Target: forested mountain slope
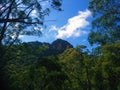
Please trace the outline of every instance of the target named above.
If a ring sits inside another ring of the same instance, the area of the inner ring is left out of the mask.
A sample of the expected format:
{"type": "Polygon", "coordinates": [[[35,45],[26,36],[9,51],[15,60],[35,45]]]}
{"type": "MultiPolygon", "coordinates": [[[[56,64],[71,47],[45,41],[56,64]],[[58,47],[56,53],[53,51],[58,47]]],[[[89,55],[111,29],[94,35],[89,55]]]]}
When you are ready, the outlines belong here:
{"type": "Polygon", "coordinates": [[[105,45],[98,48],[99,54],[98,52],[96,53],[97,48],[91,53],[89,53],[86,49],[85,51],[85,46],[79,46],[75,48],[69,43],[66,41],[59,39],[50,44],[48,43],[34,42],[24,43],[16,45],[12,45],[11,47],[5,46],[3,48],[6,52],[3,53],[0,59],[1,59],[0,66],[1,70],[0,75],[0,89],[3,90],[119,90],[120,88],[120,56],[119,58],[120,50],[120,44],[119,42],[112,44],[105,45]]]}

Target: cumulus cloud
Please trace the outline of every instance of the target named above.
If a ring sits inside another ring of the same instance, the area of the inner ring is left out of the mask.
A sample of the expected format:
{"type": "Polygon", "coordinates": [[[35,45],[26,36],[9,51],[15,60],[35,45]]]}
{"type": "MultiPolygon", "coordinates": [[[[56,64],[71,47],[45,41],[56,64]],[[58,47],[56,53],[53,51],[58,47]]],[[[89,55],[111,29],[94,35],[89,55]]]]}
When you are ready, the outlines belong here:
{"type": "MultiPolygon", "coordinates": [[[[15,39],[17,37],[16,33],[13,33],[11,36],[12,39],[15,39]]],[[[24,35],[19,35],[18,37],[19,39],[24,37],[24,35]]]]}
{"type": "Polygon", "coordinates": [[[83,30],[83,29],[89,25],[89,21],[85,20],[90,16],[91,16],[91,12],[88,10],[84,11],[79,11],[77,16],[75,16],[71,18],[69,18],[67,24],[59,28],[55,26],[52,26],[50,30],[54,30],[58,32],[57,33],[56,38],[67,38],[74,37],[78,37],[84,34],[87,34],[87,31],[83,30]]]}
{"type": "Polygon", "coordinates": [[[34,9],[31,14],[33,16],[37,17],[37,16],[36,13],[37,15],[37,10],[34,9]]]}
{"type": "Polygon", "coordinates": [[[50,4],[48,0],[43,0],[45,1],[41,2],[41,5],[43,9],[47,8],[51,5],[50,4]]]}
{"type": "Polygon", "coordinates": [[[25,36],[23,35],[19,35],[18,39],[19,38],[23,38],[25,36]]]}
{"type": "Polygon", "coordinates": [[[60,28],[55,27],[57,26],[52,25],[49,31],[56,31],[60,28]]]}

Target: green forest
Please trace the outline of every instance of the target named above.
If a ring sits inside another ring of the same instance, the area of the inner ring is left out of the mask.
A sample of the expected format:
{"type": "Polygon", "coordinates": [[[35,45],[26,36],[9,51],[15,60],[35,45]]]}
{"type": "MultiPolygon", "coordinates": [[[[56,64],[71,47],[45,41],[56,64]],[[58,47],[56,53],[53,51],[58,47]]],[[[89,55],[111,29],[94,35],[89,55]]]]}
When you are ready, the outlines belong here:
{"type": "MultiPolygon", "coordinates": [[[[83,45],[79,45],[75,47],[65,40],[59,39],[56,40],[51,43],[35,42],[21,43],[21,41],[18,37],[21,35],[31,35],[40,36],[41,32],[33,29],[29,30],[30,28],[35,27],[40,28],[44,26],[44,17],[51,12],[47,7],[44,11],[39,3],[47,0],[0,0],[0,90],[120,90],[120,0],[89,0],[89,9],[92,13],[93,18],[92,22],[92,26],[90,32],[88,36],[88,40],[91,45],[97,44],[98,46],[89,51],[87,47],[83,45]],[[37,18],[32,18],[30,14],[34,7],[39,10],[39,14],[37,18]],[[21,9],[20,10],[19,6],[26,6],[21,9]],[[14,35],[14,38],[11,36],[14,35]]],[[[61,4],[62,6],[62,0],[49,0],[52,8],[60,12],[62,11],[61,4]]]]}

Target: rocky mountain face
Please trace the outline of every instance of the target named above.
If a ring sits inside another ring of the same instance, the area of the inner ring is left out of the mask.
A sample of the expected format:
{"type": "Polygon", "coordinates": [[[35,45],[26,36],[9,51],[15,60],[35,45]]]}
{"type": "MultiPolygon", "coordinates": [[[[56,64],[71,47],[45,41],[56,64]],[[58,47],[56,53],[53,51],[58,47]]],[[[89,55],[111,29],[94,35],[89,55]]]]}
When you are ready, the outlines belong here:
{"type": "Polygon", "coordinates": [[[66,41],[61,39],[58,39],[54,41],[50,46],[50,50],[52,50],[57,54],[64,52],[65,50],[69,48],[73,48],[73,47],[70,43],[66,41]]]}
{"type": "Polygon", "coordinates": [[[48,48],[44,51],[42,56],[55,55],[59,54],[63,52],[67,49],[69,48],[73,48],[73,47],[70,43],[66,41],[61,39],[58,39],[54,41],[50,44],[51,43],[47,43],[37,42],[39,41],[33,42],[23,43],[24,46],[25,44],[26,48],[28,46],[34,48],[32,49],[37,49],[41,47],[42,48],[46,47],[48,48]]]}

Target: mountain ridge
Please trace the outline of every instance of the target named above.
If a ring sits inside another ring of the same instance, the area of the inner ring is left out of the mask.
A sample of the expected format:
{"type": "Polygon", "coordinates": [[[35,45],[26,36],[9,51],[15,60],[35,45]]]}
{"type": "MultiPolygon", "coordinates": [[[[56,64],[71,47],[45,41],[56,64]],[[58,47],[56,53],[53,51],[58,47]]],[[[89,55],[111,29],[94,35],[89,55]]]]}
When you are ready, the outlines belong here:
{"type": "Polygon", "coordinates": [[[39,47],[44,48],[46,47],[47,49],[42,53],[45,53],[41,56],[45,56],[48,55],[46,56],[51,55],[57,55],[64,52],[65,50],[69,48],[73,48],[73,44],[72,46],[68,41],[60,39],[56,39],[58,40],[53,41],[51,44],[46,42],[37,42],[39,41],[31,42],[26,42],[28,43],[24,42],[23,45],[25,46],[29,46],[33,48],[31,49],[38,49],[39,47]]]}

